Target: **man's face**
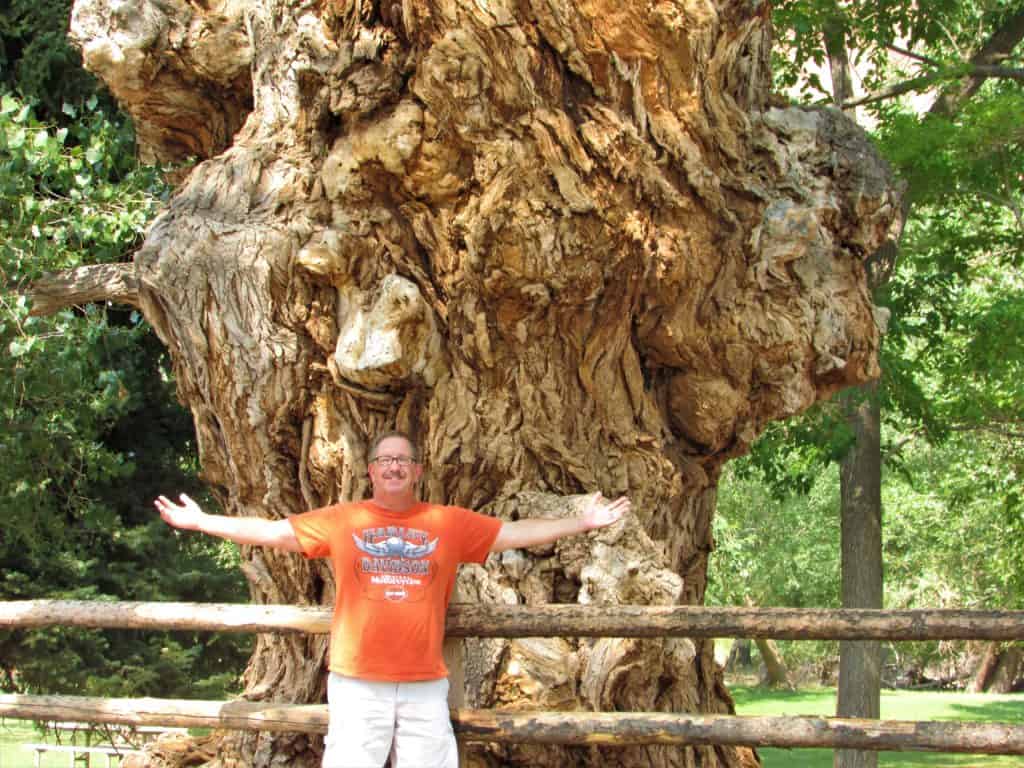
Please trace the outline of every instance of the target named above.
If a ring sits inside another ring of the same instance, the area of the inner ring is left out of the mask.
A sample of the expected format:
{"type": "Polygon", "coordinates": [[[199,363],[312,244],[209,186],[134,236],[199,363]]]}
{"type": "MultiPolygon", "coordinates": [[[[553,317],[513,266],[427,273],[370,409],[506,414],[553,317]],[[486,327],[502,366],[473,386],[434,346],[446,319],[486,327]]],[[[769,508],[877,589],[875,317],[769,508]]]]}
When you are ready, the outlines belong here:
{"type": "MultiPolygon", "coordinates": [[[[369,473],[375,493],[384,493],[390,495],[400,495],[414,492],[414,488],[422,473],[422,466],[414,461],[406,466],[394,461],[386,466],[382,461],[375,460],[369,463],[369,473]]],[[[396,457],[402,459],[414,457],[413,447],[401,437],[390,437],[384,439],[377,447],[375,458],[396,457]]]]}

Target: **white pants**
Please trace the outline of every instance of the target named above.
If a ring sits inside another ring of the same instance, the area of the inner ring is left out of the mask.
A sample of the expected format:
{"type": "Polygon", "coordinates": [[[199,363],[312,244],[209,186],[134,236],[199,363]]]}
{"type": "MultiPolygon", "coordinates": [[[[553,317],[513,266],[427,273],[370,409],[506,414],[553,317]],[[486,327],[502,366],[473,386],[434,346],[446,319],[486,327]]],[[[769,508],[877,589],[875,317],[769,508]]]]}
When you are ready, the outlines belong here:
{"type": "Polygon", "coordinates": [[[418,682],[378,682],[330,674],[328,680],[329,725],[322,768],[383,768],[387,758],[391,756],[391,768],[458,768],[458,751],[451,724],[447,698],[449,685],[447,679],[418,682]]]}

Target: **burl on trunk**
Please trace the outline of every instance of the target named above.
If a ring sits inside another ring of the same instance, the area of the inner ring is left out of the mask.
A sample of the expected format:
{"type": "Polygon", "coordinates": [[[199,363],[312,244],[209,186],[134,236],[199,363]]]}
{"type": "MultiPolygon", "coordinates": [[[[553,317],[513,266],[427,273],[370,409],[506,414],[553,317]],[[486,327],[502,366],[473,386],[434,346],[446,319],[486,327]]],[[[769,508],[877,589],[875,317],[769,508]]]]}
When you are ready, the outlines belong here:
{"type": "MultiPolygon", "coordinates": [[[[594,490],[633,497],[635,517],[625,526],[535,551],[509,553],[461,576],[461,599],[529,603],[700,603],[704,594],[717,478],[723,461],[744,452],[769,420],[790,416],[842,387],[876,377],[879,328],[865,283],[863,260],[884,238],[897,205],[888,172],[857,127],[836,112],[781,106],[770,99],[768,4],[754,0],[381,0],[198,2],[179,0],[77,0],[71,26],[89,68],[101,76],[136,122],[142,158],[169,161],[197,158],[130,265],[58,278],[46,289],[60,302],[82,297],[80,285],[138,306],[172,353],[180,397],[193,411],[204,473],[230,512],[278,517],[365,494],[366,438],[395,425],[419,435],[429,476],[422,495],[506,517],[571,514],[575,495],[594,490]]],[[[468,704],[572,709],[728,712],[732,706],[707,642],[569,638],[466,642],[468,704]]],[[[562,749],[515,746],[475,751],[475,765],[734,766],[754,757],[737,748],[562,749]]],[[[324,693],[324,638],[261,637],[246,675],[247,698],[296,702],[319,701],[324,693]]],[[[254,549],[243,554],[255,602],[322,604],[332,598],[333,577],[322,563],[254,549]]],[[[218,764],[313,766],[319,745],[304,736],[247,735],[224,739],[218,764]]]]}

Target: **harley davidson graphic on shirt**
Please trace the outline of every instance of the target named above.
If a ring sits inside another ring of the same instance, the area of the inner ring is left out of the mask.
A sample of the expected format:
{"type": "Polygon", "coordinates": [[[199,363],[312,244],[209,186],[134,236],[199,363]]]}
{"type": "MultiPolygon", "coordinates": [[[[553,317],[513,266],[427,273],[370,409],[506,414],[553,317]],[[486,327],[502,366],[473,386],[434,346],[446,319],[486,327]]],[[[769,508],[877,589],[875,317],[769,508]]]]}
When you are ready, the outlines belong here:
{"type": "Polygon", "coordinates": [[[364,594],[368,599],[398,602],[404,601],[415,602],[423,599],[429,585],[437,573],[437,565],[429,557],[437,548],[439,538],[429,539],[428,532],[400,526],[366,528],[358,533],[352,532],[353,541],[362,554],[353,564],[356,578],[362,586],[364,594]]]}

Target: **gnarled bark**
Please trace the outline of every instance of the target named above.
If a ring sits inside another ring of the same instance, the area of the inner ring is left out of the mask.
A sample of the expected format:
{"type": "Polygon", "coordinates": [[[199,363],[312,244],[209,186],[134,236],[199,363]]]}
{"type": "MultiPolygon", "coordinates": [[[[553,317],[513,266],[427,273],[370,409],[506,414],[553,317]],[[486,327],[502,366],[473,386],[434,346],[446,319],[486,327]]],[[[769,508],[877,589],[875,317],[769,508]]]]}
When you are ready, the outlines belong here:
{"type": "MultiPolygon", "coordinates": [[[[154,224],[134,261],[140,308],[172,353],[180,398],[193,410],[204,475],[230,512],[276,517],[365,494],[366,438],[395,425],[420,435],[427,467],[424,496],[508,517],[568,513],[567,496],[590,490],[632,495],[636,517],[625,530],[502,557],[463,574],[461,589],[489,602],[702,602],[717,478],[724,460],[743,452],[769,421],[791,415],[844,386],[875,377],[878,331],[865,284],[863,258],[879,246],[897,204],[885,169],[859,130],[835,111],[774,107],[768,100],[771,33],[766,3],[449,0],[226,3],[205,8],[173,2],[78,0],[72,26],[90,67],[102,74],[135,118],[146,157],[203,157],[154,224]]],[[[706,640],[467,641],[468,694],[475,705],[539,702],[552,707],[728,712],[732,706],[706,640]]],[[[248,699],[314,702],[323,696],[323,639],[263,636],[246,675],[248,699]]],[[[738,765],[738,747],[667,747],[614,751],[515,747],[489,749],[473,758],[494,765],[738,765]]],[[[321,604],[333,596],[327,565],[263,550],[245,550],[245,567],[256,602],[321,604]]],[[[317,749],[304,738],[239,736],[222,750],[224,763],[314,765],[317,749]]]]}

